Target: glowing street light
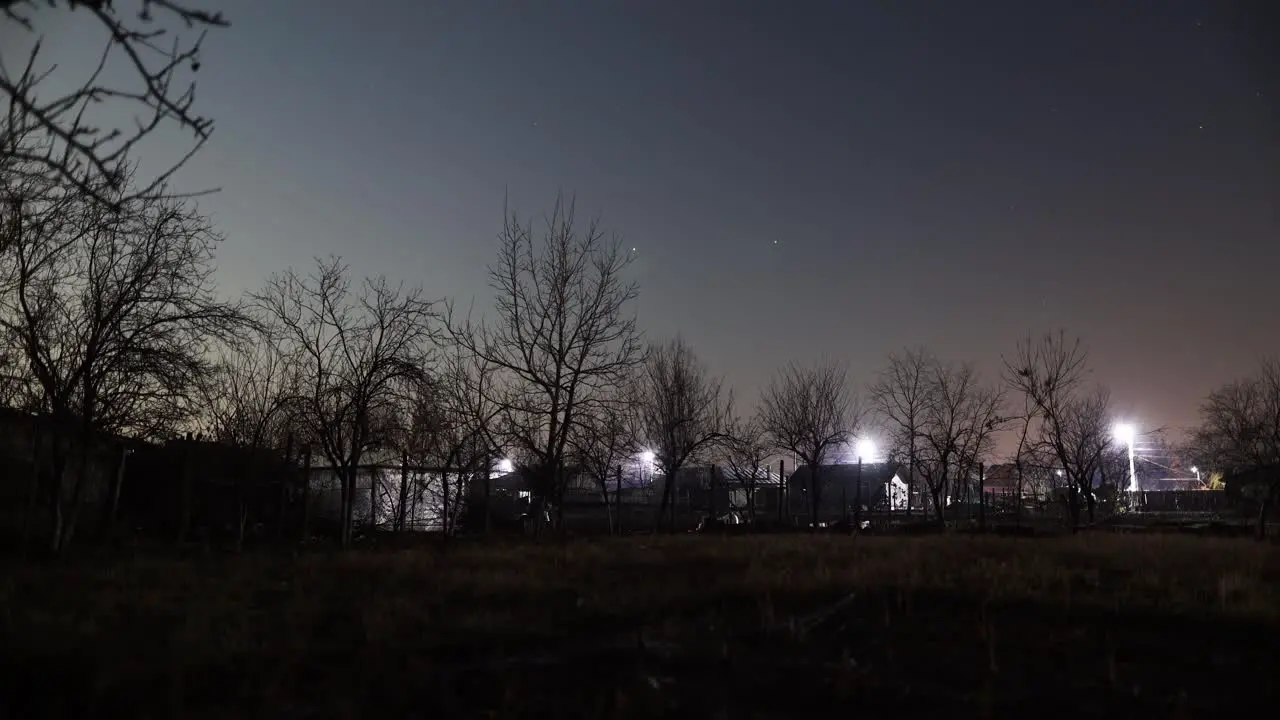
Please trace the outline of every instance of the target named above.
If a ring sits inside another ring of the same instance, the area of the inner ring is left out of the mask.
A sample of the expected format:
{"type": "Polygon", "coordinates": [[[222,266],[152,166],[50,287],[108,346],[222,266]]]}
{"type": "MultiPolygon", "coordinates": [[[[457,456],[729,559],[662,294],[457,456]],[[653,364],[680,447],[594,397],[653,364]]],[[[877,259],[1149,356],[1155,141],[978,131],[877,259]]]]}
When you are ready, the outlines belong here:
{"type": "Polygon", "coordinates": [[[501,458],[497,464],[497,470],[502,473],[507,474],[514,472],[515,468],[514,462],[509,458],[501,458]]]}
{"type": "Polygon", "coordinates": [[[1114,434],[1117,440],[1126,444],[1128,451],[1129,470],[1130,478],[1128,492],[1138,492],[1134,460],[1134,444],[1136,433],[1134,425],[1126,423],[1122,423],[1115,426],[1114,430],[1114,434]]]}
{"type": "Polygon", "coordinates": [[[876,447],[875,442],[868,438],[862,438],[857,441],[855,445],[855,454],[858,460],[870,462],[875,457],[876,447]]]}
{"type": "Polygon", "coordinates": [[[646,465],[651,465],[655,462],[656,454],[651,450],[645,450],[640,454],[640,458],[642,462],[646,465]]]}
{"type": "Polygon", "coordinates": [[[1191,466],[1189,469],[1195,476],[1198,483],[1202,483],[1199,467],[1195,466],[1191,466]]]}

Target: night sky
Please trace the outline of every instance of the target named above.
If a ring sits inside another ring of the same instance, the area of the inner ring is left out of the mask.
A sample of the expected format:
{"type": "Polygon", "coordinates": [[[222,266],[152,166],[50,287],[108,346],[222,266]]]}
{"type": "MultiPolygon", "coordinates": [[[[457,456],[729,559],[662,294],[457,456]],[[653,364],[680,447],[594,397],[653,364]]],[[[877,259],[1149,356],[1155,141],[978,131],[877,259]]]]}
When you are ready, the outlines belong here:
{"type": "MultiPolygon", "coordinates": [[[[1257,10],[1224,1],[896,2],[605,1],[393,2],[362,3],[238,0],[218,3],[234,26],[210,34],[199,80],[199,108],[218,120],[213,141],[178,179],[184,189],[223,188],[201,203],[227,238],[219,259],[229,292],[257,286],[268,273],[331,252],[347,257],[356,271],[422,283],[431,295],[488,305],[485,266],[495,254],[505,192],[521,214],[542,214],[561,190],[576,194],[580,216],[596,216],[638,250],[641,323],[655,340],[680,331],[749,406],[774,367],[790,359],[846,358],[857,381],[868,380],[890,351],[922,343],[946,358],[977,361],[990,374],[1023,334],[1064,329],[1090,343],[1097,379],[1112,387],[1119,411],[1144,426],[1192,424],[1199,399],[1213,386],[1250,371],[1260,353],[1280,353],[1276,270],[1280,259],[1280,101],[1274,28],[1257,10]]],[[[62,13],[47,42],[65,64],[89,51],[75,21],[62,13]]]]}

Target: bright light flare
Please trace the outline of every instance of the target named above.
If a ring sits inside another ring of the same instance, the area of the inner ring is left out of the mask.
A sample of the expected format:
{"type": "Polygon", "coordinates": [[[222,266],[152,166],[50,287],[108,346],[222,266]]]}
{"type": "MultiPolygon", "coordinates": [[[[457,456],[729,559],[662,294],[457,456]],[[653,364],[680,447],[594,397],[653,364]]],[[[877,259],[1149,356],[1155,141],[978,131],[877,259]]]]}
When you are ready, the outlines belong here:
{"type": "Polygon", "coordinates": [[[509,458],[501,458],[497,464],[497,470],[502,473],[510,473],[514,472],[515,468],[514,462],[509,458]]]}
{"type": "Polygon", "coordinates": [[[1115,426],[1113,430],[1114,436],[1119,441],[1128,445],[1132,444],[1135,438],[1136,434],[1134,426],[1128,423],[1120,423],[1115,426]]]}
{"type": "Polygon", "coordinates": [[[640,454],[640,458],[643,463],[647,465],[652,465],[655,461],[656,455],[653,451],[649,450],[645,450],[640,454]]]}
{"type": "Polygon", "coordinates": [[[877,449],[874,441],[868,438],[862,438],[857,441],[855,445],[855,453],[857,458],[864,461],[871,461],[875,458],[875,454],[877,449]]]}

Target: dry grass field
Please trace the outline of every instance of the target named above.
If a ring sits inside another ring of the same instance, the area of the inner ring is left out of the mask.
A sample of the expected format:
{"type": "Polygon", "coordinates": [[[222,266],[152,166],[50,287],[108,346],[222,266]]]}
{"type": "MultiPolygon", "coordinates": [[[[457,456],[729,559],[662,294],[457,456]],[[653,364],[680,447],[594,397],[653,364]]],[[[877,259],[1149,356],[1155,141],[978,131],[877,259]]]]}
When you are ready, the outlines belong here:
{"type": "Polygon", "coordinates": [[[953,717],[1025,717],[1030,713],[1082,716],[1197,717],[1276,705],[1273,680],[1280,665],[1280,555],[1273,544],[1170,536],[1084,535],[1050,540],[975,537],[855,538],[833,536],[663,537],[537,545],[460,542],[452,547],[293,556],[267,553],[185,560],[150,557],[73,560],[54,566],[14,565],[0,568],[0,714],[7,717],[655,717],[674,714],[714,717],[796,717],[826,710],[949,714],[953,717]]]}

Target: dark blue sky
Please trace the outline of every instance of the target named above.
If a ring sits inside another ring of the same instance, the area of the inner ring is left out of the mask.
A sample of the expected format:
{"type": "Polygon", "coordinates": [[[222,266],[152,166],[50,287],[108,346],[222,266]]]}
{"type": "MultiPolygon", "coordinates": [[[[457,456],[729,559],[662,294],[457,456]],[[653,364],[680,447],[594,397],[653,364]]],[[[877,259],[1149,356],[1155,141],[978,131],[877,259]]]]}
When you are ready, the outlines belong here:
{"type": "MultiPolygon", "coordinates": [[[[1263,18],[1235,2],[1196,1],[922,2],[576,1],[326,2],[230,0],[218,4],[234,25],[210,35],[200,79],[199,107],[218,121],[213,142],[179,179],[185,187],[222,187],[203,203],[227,237],[221,264],[230,290],[256,286],[268,272],[332,252],[348,257],[356,271],[419,282],[433,295],[488,305],[484,266],[495,254],[504,193],[521,213],[543,213],[561,188],[638,250],[641,322],[655,339],[680,331],[749,404],[774,367],[790,359],[847,358],[860,382],[904,344],[926,344],[945,357],[978,361],[992,373],[1020,335],[1063,328],[1092,346],[1098,379],[1112,387],[1121,410],[1145,425],[1188,425],[1209,388],[1250,370],[1258,354],[1280,352],[1275,285],[1280,251],[1280,88],[1263,18]]],[[[81,42],[70,20],[58,39],[66,50],[81,42]]]]}

